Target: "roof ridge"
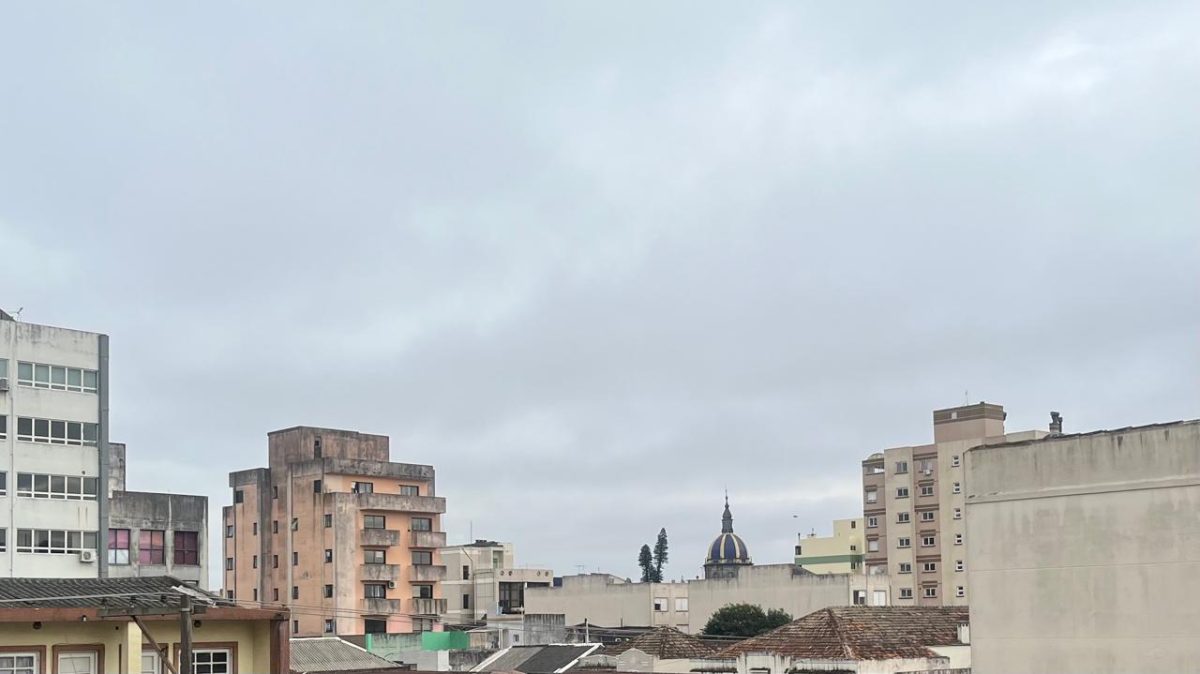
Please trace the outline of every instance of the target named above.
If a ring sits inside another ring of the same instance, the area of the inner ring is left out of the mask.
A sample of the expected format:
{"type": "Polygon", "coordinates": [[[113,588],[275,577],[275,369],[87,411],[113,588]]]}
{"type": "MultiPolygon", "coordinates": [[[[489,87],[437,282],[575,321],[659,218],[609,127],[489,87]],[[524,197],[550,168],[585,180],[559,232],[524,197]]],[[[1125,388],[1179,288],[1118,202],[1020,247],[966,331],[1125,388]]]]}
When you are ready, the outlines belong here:
{"type": "Polygon", "coordinates": [[[829,617],[832,629],[845,656],[849,659],[857,659],[857,655],[846,640],[840,621],[833,607],[826,607],[825,611],[829,617]]]}

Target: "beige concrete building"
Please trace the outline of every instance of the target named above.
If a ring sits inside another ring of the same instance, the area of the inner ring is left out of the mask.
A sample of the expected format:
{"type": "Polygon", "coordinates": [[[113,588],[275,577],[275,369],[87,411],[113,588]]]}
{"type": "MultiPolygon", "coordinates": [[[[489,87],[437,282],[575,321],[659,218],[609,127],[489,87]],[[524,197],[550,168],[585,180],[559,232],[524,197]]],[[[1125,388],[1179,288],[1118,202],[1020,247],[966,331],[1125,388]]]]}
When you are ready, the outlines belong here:
{"type": "Polygon", "coordinates": [[[795,565],[807,571],[816,574],[839,573],[862,573],[864,555],[863,518],[837,520],[833,521],[833,536],[819,537],[813,532],[806,536],[801,534],[795,548],[795,565]]]}
{"type": "Polygon", "coordinates": [[[863,505],[866,573],[891,576],[891,603],[901,605],[967,605],[970,600],[967,569],[963,456],[972,446],[1035,439],[1047,435],[1042,430],[1005,434],[1003,406],[983,403],[933,411],[933,444],[892,448],[873,454],[863,462],[863,505]]]}
{"type": "Polygon", "coordinates": [[[447,611],[442,585],[446,575],[440,552],[446,541],[440,525],[446,502],[436,494],[433,466],[390,462],[388,437],[349,431],[297,426],[268,434],[269,467],[230,473],[234,504],[223,508],[224,586],[227,597],[293,607],[293,633],[300,636],[327,634],[402,633],[440,628],[437,617],[447,611]]]}
{"type": "Polygon", "coordinates": [[[1195,672],[1200,655],[1200,421],[1188,421],[979,447],[966,452],[968,566],[972,591],[972,668],[977,674],[1028,673],[1195,672]]]}
{"type": "Polygon", "coordinates": [[[562,577],[558,586],[527,589],[525,593],[525,611],[529,614],[563,614],[567,625],[589,624],[606,627],[647,627],[670,626],[686,632],[690,630],[689,615],[688,583],[677,582],[661,583],[635,583],[613,575],[596,573],[562,577]]]}
{"type": "Polygon", "coordinates": [[[531,587],[549,587],[553,581],[553,572],[548,569],[519,567],[516,562],[513,543],[477,540],[470,544],[446,547],[442,551],[442,558],[447,570],[447,578],[443,585],[448,604],[444,619],[451,624],[462,624],[502,616],[518,616],[523,615],[525,591],[531,587]]]}

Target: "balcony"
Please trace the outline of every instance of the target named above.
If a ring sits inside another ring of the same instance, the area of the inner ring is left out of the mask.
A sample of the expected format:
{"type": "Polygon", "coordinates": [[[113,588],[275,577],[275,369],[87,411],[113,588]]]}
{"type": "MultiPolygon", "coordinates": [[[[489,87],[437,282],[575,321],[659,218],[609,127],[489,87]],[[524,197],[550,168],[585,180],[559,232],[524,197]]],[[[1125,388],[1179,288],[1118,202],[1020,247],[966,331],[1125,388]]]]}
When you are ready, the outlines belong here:
{"type": "Polygon", "coordinates": [[[445,499],[441,497],[415,496],[407,496],[395,494],[371,493],[336,493],[331,495],[336,505],[346,504],[361,510],[388,511],[429,514],[440,514],[446,511],[445,499]]]}
{"type": "Polygon", "coordinates": [[[413,598],[411,601],[411,613],[419,615],[441,615],[447,612],[447,599],[421,598],[413,598]]]}
{"type": "Polygon", "coordinates": [[[360,544],[364,546],[395,546],[400,544],[400,531],[387,529],[362,529],[360,536],[360,544]]]}
{"type": "Polygon", "coordinates": [[[412,567],[411,582],[435,582],[444,580],[446,576],[446,566],[442,565],[416,565],[412,567]]]}
{"type": "Polygon", "coordinates": [[[371,614],[391,615],[404,612],[403,604],[403,600],[397,599],[371,598],[362,599],[364,612],[371,614]]]}
{"type": "Polygon", "coordinates": [[[416,548],[443,548],[446,544],[446,535],[444,532],[424,531],[412,531],[410,546],[416,548]]]}
{"type": "Polygon", "coordinates": [[[398,581],[400,578],[400,566],[393,564],[363,564],[361,567],[361,580],[366,581],[398,581]]]}

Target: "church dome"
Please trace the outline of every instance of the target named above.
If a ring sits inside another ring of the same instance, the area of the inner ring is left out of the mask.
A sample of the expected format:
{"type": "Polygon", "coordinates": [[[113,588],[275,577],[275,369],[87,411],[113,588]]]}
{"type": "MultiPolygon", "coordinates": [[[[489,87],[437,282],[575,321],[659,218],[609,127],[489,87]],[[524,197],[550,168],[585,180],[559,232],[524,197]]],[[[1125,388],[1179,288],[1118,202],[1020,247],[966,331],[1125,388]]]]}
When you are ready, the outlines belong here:
{"type": "Polygon", "coordinates": [[[705,561],[705,565],[751,565],[751,559],[745,542],[733,532],[732,517],[727,497],[722,520],[722,531],[714,540],[709,547],[705,561]]]}

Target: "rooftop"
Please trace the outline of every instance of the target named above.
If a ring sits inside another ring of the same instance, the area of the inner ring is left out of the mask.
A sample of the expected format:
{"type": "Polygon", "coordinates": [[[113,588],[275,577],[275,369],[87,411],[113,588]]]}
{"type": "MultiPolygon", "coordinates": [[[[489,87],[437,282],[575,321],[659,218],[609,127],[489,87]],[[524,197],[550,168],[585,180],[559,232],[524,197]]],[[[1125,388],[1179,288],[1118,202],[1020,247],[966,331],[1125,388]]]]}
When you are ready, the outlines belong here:
{"type": "Polygon", "coordinates": [[[599,648],[599,644],[557,644],[541,646],[516,646],[500,651],[483,662],[472,671],[481,672],[520,672],[524,674],[554,674],[568,669],[581,658],[590,654],[599,648]]]}
{"type": "Polygon", "coordinates": [[[927,647],[963,645],[959,640],[959,626],[969,624],[968,607],[883,607],[849,606],[822,609],[765,634],[738,643],[720,652],[717,656],[732,658],[742,654],[765,653],[800,659],[829,660],[880,660],[933,657],[937,655],[927,647]]]}
{"type": "Polygon", "coordinates": [[[713,655],[714,649],[697,638],[670,626],[661,626],[634,638],[606,648],[605,653],[609,655],[618,655],[631,649],[635,649],[661,659],[686,659],[707,657],[713,655]]]}
{"type": "Polygon", "coordinates": [[[974,447],[971,451],[1045,443],[1102,435],[1136,432],[1158,429],[1168,429],[1172,427],[1195,425],[1200,424],[1200,419],[1192,419],[1141,425],[1068,434],[1053,434],[1035,438],[1030,438],[1007,442],[989,443],[974,447]]]}
{"type": "Polygon", "coordinates": [[[309,674],[319,672],[344,672],[383,671],[400,671],[404,668],[398,664],[377,656],[354,644],[337,637],[314,637],[312,638],[291,638],[290,643],[290,669],[295,674],[309,674]]]}
{"type": "Polygon", "coordinates": [[[220,601],[218,597],[194,588],[186,582],[170,576],[117,578],[0,578],[0,608],[97,608],[118,609],[133,608],[152,609],[177,609],[183,594],[207,596],[214,602],[220,601]]]}

